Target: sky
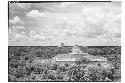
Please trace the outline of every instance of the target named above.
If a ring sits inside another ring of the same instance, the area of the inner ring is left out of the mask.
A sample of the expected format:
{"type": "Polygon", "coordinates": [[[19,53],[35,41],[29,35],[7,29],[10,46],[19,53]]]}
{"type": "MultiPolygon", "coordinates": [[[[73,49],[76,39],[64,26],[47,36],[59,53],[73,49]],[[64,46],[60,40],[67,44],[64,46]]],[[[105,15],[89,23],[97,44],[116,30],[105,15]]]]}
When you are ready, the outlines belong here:
{"type": "Polygon", "coordinates": [[[8,42],[9,46],[25,46],[29,45],[34,46],[57,46],[61,44],[59,43],[63,43],[66,45],[72,45],[77,44],[83,46],[120,46],[121,44],[121,2],[115,1],[113,2],[63,2],[43,3],[9,3],[9,17],[8,38],[8,42]]]}

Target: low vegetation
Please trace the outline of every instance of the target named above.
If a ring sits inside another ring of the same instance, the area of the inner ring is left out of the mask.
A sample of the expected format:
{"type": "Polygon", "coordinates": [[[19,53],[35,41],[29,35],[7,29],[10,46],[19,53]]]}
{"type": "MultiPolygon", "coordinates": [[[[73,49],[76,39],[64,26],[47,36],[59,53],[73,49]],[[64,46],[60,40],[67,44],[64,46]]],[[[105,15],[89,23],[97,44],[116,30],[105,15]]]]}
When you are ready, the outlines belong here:
{"type": "Polygon", "coordinates": [[[9,53],[8,54],[9,66],[8,77],[8,81],[12,82],[19,81],[25,81],[29,82],[34,81],[75,81],[80,82],[78,81],[87,82],[109,82],[116,82],[120,81],[121,77],[121,47],[115,46],[117,47],[81,47],[82,51],[83,51],[92,55],[97,56],[101,56],[107,58],[109,63],[110,62],[113,66],[113,68],[106,69],[98,64],[93,64],[93,66],[88,66],[89,62],[88,60],[83,60],[84,62],[86,61],[86,64],[84,65],[79,65],[84,63],[81,61],[76,62],[76,65],[71,65],[67,63],[64,64],[66,65],[60,66],[58,62],[51,63],[53,62],[49,61],[45,63],[35,63],[34,61],[38,59],[44,60],[45,59],[50,59],[58,54],[70,53],[71,51],[71,47],[69,46],[70,47],[61,48],[52,46],[48,47],[36,46],[29,47],[15,46],[9,46],[8,49],[9,53]]]}

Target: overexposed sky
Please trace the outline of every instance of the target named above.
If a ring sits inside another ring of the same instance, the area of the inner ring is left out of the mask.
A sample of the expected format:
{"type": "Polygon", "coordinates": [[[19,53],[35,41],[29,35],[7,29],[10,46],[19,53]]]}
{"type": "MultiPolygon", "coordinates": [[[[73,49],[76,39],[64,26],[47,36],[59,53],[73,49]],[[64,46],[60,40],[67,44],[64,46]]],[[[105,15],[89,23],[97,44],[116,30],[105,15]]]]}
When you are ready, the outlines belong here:
{"type": "Polygon", "coordinates": [[[9,3],[9,41],[9,45],[16,45],[20,46],[27,45],[31,45],[36,46],[34,45],[44,46],[48,45],[46,46],[52,45],[50,46],[56,45],[60,45],[60,43],[64,43],[67,45],[72,45],[76,44],[86,46],[120,46],[121,44],[121,2],[116,1],[118,2],[68,2],[38,3],[9,3]]]}

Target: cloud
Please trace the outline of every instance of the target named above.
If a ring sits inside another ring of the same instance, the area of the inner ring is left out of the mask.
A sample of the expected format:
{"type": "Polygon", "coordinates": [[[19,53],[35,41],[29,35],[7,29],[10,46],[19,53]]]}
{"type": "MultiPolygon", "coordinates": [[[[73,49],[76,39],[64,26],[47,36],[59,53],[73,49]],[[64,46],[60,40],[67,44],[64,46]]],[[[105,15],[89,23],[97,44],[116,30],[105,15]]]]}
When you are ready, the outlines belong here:
{"type": "Polygon", "coordinates": [[[24,26],[12,26],[12,27],[9,27],[9,30],[8,30],[8,36],[10,37],[8,39],[9,39],[9,42],[14,42],[18,40],[19,41],[19,40],[22,41],[22,38],[26,37],[26,34],[25,31],[24,31],[25,27],[24,26]],[[21,40],[20,39],[21,39],[21,40]]]}
{"type": "Polygon", "coordinates": [[[26,13],[30,10],[31,10],[31,4],[33,3],[9,3],[9,18],[14,18],[12,17],[18,16],[22,18],[23,19],[24,18],[26,13]]]}
{"type": "Polygon", "coordinates": [[[120,31],[121,27],[121,21],[120,16],[121,18],[121,13],[120,6],[118,7],[111,3],[112,4],[104,4],[101,6],[102,5],[98,6],[94,6],[88,5],[90,6],[83,7],[82,12],[84,19],[84,23],[85,21],[86,28],[91,28],[87,31],[90,31],[90,35],[94,35],[92,36],[96,35],[104,37],[107,36],[110,36],[110,38],[113,37],[111,38],[115,37],[116,33],[117,35],[118,33],[120,38],[121,30],[120,31]],[[104,35],[106,36],[102,36],[103,35],[104,35]]]}
{"type": "Polygon", "coordinates": [[[29,35],[30,33],[30,36],[33,36],[37,34],[36,31],[30,31],[29,35]]]}
{"type": "Polygon", "coordinates": [[[31,30],[33,31],[30,31],[29,35],[31,36],[29,38],[32,40],[46,40],[47,38],[44,33],[40,33],[40,34],[35,31],[31,30]]]}
{"type": "Polygon", "coordinates": [[[77,3],[69,2],[63,2],[59,4],[58,7],[63,8],[70,7],[68,6],[72,6],[77,3]]]}
{"type": "Polygon", "coordinates": [[[25,29],[25,27],[23,26],[13,26],[10,28],[15,29],[25,29]]]}
{"type": "Polygon", "coordinates": [[[113,35],[115,36],[113,37],[117,38],[121,38],[121,33],[118,33],[113,35]]]}
{"type": "Polygon", "coordinates": [[[9,20],[9,23],[14,24],[21,23],[19,24],[24,24],[24,22],[19,18],[21,17],[15,16],[14,19],[9,20]]]}
{"type": "Polygon", "coordinates": [[[23,26],[13,26],[8,28],[12,30],[10,31],[20,32],[25,30],[25,27],[23,26]]]}
{"type": "Polygon", "coordinates": [[[30,8],[32,3],[9,3],[9,7],[11,8],[20,9],[20,8],[25,10],[29,8],[30,8]]]}
{"type": "Polygon", "coordinates": [[[12,30],[12,28],[9,28],[9,43],[21,42],[25,40],[27,37],[26,32],[22,31],[19,32],[15,30],[12,30]]]}
{"type": "Polygon", "coordinates": [[[73,22],[72,19],[68,19],[68,18],[66,18],[62,20],[61,18],[60,20],[59,23],[57,23],[58,26],[57,26],[57,28],[54,29],[55,32],[57,30],[59,32],[58,35],[65,36],[65,37],[68,36],[68,37],[75,36],[75,37],[88,37],[88,38],[94,38],[104,34],[106,33],[106,31],[105,32],[104,25],[100,23],[99,24],[91,23],[87,21],[87,22],[84,22],[84,21],[86,21],[86,20],[84,20],[81,22],[79,21],[79,23],[78,22],[73,22]],[[84,23],[82,23],[83,21],[84,23]],[[61,35],[62,34],[62,35],[61,35]]]}
{"type": "Polygon", "coordinates": [[[31,30],[29,34],[30,38],[31,39],[36,39],[40,38],[40,36],[37,32],[32,30],[32,32],[31,30]]]}
{"type": "Polygon", "coordinates": [[[16,37],[17,39],[26,37],[26,34],[23,30],[23,32],[16,34],[16,37]]]}
{"type": "Polygon", "coordinates": [[[42,13],[37,10],[33,10],[29,12],[25,15],[29,17],[35,17],[33,18],[38,17],[44,17],[45,15],[46,14],[42,12],[42,13]]]}
{"type": "Polygon", "coordinates": [[[32,3],[16,3],[18,7],[22,8],[26,8],[24,9],[29,8],[30,8],[32,3]]]}
{"type": "MultiPolygon", "coordinates": [[[[29,10],[25,11],[25,6],[21,5],[20,9],[16,10],[18,9],[14,10],[17,11],[19,13],[24,11],[25,13],[23,14],[21,13],[22,16],[16,14],[18,13],[14,13],[14,16],[20,16],[22,20],[26,23],[22,25],[25,27],[16,27],[19,26],[14,20],[13,25],[14,23],[18,26],[10,27],[12,30],[13,31],[14,29],[17,35],[21,30],[26,32],[28,35],[27,39],[30,39],[27,41],[30,41],[38,43],[43,43],[43,42],[43,40],[47,41],[45,43],[60,41],[72,42],[72,40],[76,39],[77,42],[76,43],[82,42],[83,41],[84,43],[84,40],[88,42],[88,46],[91,42],[92,41],[97,44],[97,43],[102,42],[100,45],[104,43],[105,45],[107,42],[111,42],[114,44],[112,41],[117,38],[120,39],[121,37],[121,14],[120,5],[118,5],[116,6],[113,2],[109,3],[84,3],[78,2],[80,3],[73,2],[75,3],[69,2],[70,3],[66,2],[62,3],[35,3],[30,6],[29,10]],[[103,39],[105,39],[105,42],[103,42],[103,39]],[[80,40],[77,41],[77,38],[78,39],[80,40]],[[26,30],[25,28],[26,26],[26,30]],[[16,31],[17,29],[17,33],[16,31]]],[[[19,23],[19,18],[18,21],[19,23]]]]}

